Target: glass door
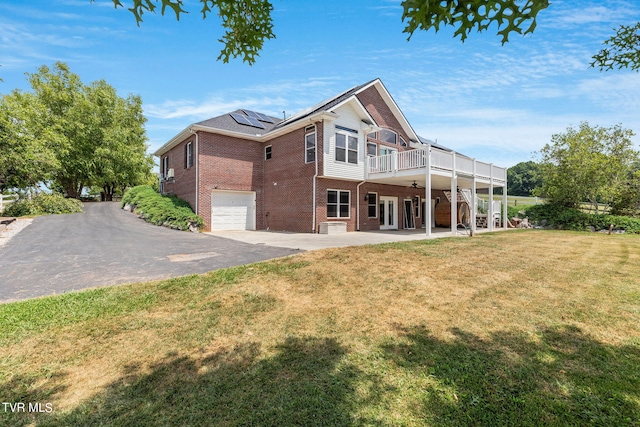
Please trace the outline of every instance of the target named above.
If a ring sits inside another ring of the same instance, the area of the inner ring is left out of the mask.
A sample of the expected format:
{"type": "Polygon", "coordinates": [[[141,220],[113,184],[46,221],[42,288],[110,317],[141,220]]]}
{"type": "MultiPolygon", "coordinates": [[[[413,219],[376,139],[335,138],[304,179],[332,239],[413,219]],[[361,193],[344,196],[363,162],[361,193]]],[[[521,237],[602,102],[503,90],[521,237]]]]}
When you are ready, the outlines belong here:
{"type": "Polygon", "coordinates": [[[385,230],[398,229],[398,201],[397,197],[390,197],[382,196],[381,195],[379,205],[380,230],[385,230]]]}

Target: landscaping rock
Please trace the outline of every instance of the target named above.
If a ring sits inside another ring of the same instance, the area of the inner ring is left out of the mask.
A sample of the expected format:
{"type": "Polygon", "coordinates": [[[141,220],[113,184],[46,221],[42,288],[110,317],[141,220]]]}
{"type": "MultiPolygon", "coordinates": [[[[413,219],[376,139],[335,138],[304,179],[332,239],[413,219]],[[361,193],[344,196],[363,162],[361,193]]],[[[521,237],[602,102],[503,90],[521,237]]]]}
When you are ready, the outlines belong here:
{"type": "Polygon", "coordinates": [[[592,232],[596,232],[596,230],[594,226],[587,226],[585,230],[586,231],[592,232]]]}

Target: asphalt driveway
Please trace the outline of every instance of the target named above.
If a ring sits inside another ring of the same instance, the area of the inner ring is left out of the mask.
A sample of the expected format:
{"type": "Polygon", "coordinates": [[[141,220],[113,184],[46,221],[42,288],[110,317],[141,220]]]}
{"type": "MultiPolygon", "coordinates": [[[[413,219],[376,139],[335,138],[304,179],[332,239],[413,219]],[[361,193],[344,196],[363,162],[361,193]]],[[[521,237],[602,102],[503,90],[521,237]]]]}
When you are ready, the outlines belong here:
{"type": "Polygon", "coordinates": [[[168,278],[198,273],[280,257],[299,252],[299,250],[251,244],[210,235],[177,231],[149,224],[128,212],[121,210],[118,202],[85,203],[84,213],[78,214],[44,216],[35,218],[33,222],[0,248],[0,303],[100,286],[168,278]]]}

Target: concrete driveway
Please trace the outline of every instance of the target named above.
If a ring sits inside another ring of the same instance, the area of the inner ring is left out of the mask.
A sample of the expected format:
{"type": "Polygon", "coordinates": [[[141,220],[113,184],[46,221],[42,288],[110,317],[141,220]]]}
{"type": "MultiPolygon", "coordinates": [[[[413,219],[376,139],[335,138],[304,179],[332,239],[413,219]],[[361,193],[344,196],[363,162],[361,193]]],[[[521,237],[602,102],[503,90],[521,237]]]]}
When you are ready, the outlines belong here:
{"type": "Polygon", "coordinates": [[[33,222],[0,248],[0,303],[94,287],[167,278],[198,273],[280,257],[300,252],[294,249],[251,244],[210,235],[177,231],[149,224],[128,212],[121,210],[118,202],[85,203],[84,213],[78,214],[44,216],[35,218],[33,222]]]}

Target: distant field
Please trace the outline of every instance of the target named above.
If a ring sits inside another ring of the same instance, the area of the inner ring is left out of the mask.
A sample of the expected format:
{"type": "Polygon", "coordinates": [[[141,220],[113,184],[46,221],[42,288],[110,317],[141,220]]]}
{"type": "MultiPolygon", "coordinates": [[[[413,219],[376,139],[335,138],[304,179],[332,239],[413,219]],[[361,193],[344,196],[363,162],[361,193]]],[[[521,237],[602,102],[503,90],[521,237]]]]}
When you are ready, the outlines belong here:
{"type": "Polygon", "coordinates": [[[0,396],[5,403],[40,403],[44,412],[0,412],[0,425],[75,426],[93,425],[276,426],[353,426],[495,426],[640,426],[640,236],[533,230],[514,230],[465,238],[450,238],[316,251],[278,260],[168,280],[104,288],[0,306],[0,396]]]}

